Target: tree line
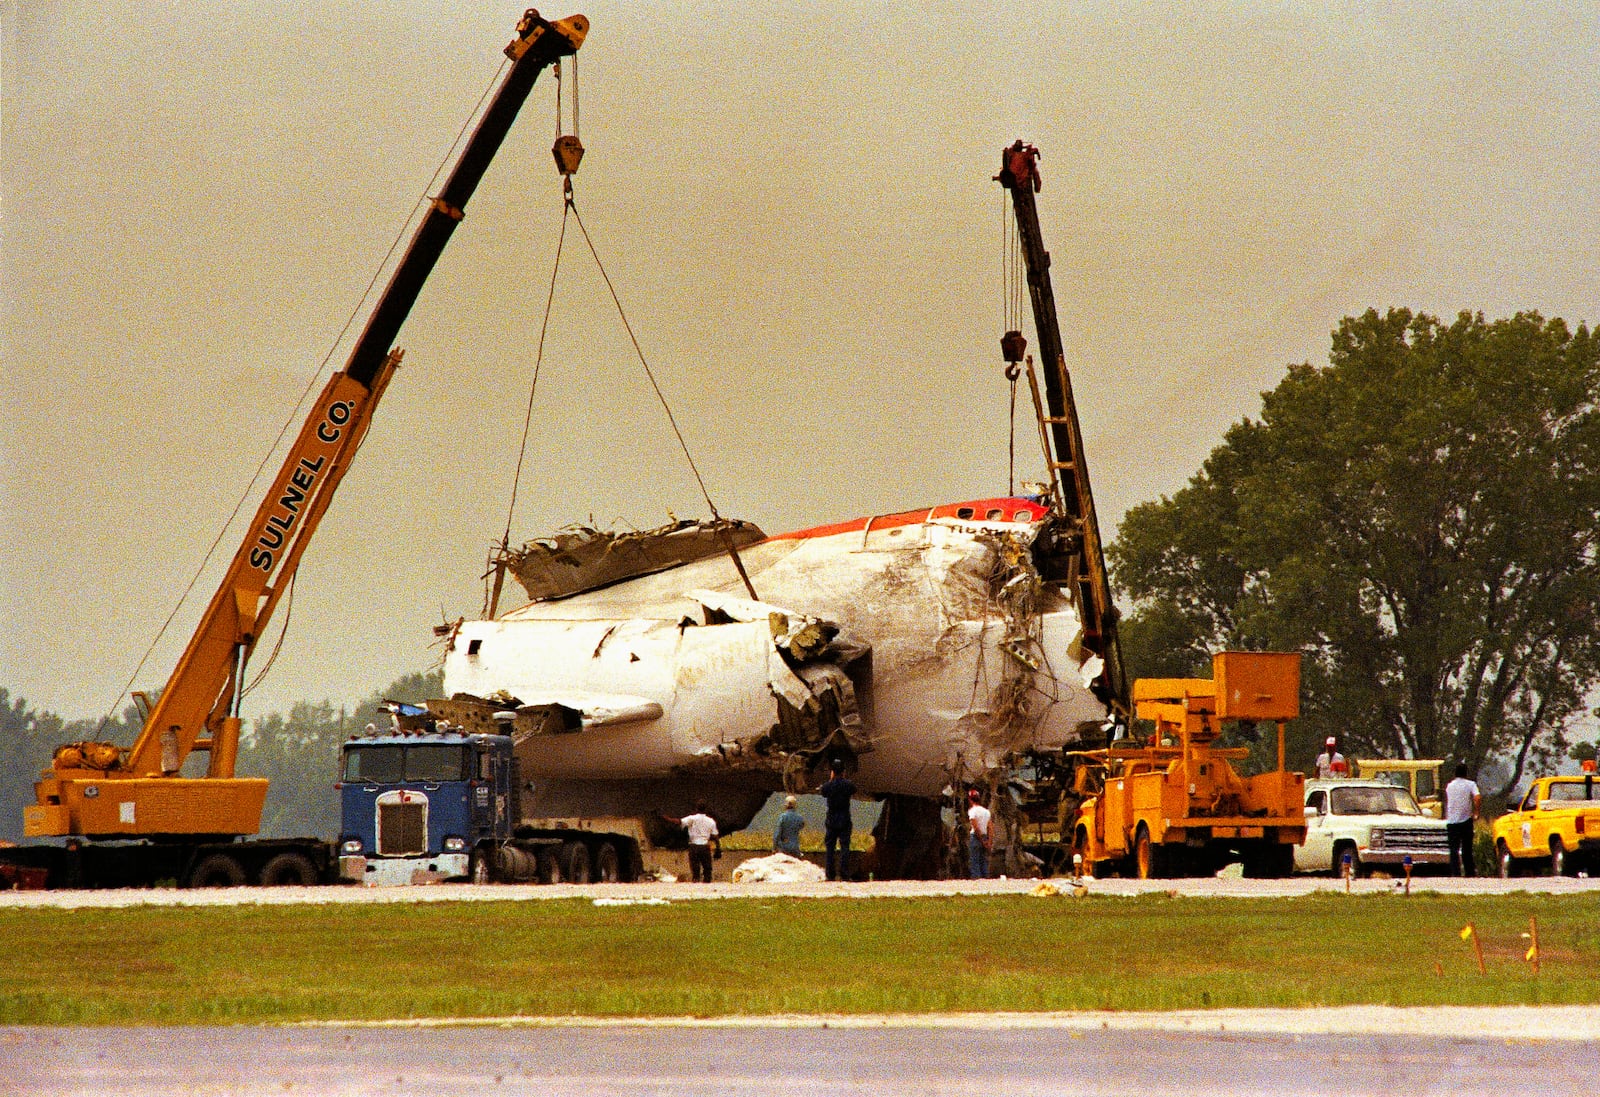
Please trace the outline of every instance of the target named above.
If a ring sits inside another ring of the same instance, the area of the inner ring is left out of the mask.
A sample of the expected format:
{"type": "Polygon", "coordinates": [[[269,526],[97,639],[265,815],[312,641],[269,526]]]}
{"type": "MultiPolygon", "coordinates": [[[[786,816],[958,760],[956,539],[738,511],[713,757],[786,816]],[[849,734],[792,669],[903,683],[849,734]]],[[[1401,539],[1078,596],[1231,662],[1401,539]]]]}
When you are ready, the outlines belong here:
{"type": "Polygon", "coordinates": [[[1593,733],[1591,706],[1600,673],[1600,338],[1530,311],[1494,321],[1466,312],[1450,323],[1403,308],[1345,318],[1334,333],[1327,365],[1296,364],[1264,399],[1260,416],[1236,422],[1180,492],[1130,509],[1108,551],[1114,576],[1134,607],[1121,630],[1131,671],[1152,676],[1206,676],[1211,652],[1228,648],[1303,652],[1302,720],[1294,722],[1293,761],[1304,769],[1329,734],[1349,756],[1438,758],[1493,775],[1486,793],[1505,795],[1522,780],[1595,748],[1574,739],[1593,733]]]}
{"type": "MultiPolygon", "coordinates": [[[[295,703],[287,713],[273,712],[245,724],[235,770],[240,776],[265,777],[270,781],[260,832],[265,837],[315,836],[332,839],[339,834],[339,804],[333,785],[338,776],[340,746],[344,739],[372,725],[388,727],[388,717],[379,707],[386,700],[414,703],[442,694],[442,671],[408,674],[352,706],[335,705],[330,701],[295,703]]],[[[33,784],[48,766],[56,746],[84,740],[108,741],[126,747],[137,737],[143,719],[132,704],[111,720],[72,719],[39,709],[0,686],[0,839],[22,841],[23,806],[36,802],[33,784]]],[[[192,756],[203,765],[205,755],[192,756]]]]}

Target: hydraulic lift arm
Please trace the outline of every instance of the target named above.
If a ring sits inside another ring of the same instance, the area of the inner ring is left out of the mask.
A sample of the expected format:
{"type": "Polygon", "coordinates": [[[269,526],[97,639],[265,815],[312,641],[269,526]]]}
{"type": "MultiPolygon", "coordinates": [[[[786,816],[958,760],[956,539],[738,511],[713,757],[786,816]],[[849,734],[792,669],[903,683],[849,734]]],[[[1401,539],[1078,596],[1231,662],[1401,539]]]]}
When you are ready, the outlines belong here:
{"type": "MultiPolygon", "coordinates": [[[[1117,632],[1117,612],[1110,589],[1070,377],[1066,365],[1049,270],[1050,257],[1043,244],[1034,195],[1039,190],[1038,149],[1019,140],[1002,152],[1002,169],[996,177],[1011,197],[1029,289],[1045,384],[1046,410],[1043,418],[1055,498],[1073,536],[1071,573],[1084,619],[1085,644],[1103,659],[1102,699],[1126,712],[1130,698],[1117,632]]],[[[1002,343],[1009,361],[1021,357],[1021,333],[1008,333],[1002,343]]]]}
{"type": "Polygon", "coordinates": [[[473,194],[539,75],[562,57],[576,54],[586,35],[589,21],[579,14],[552,24],[529,8],[504,52],[513,62],[438,195],[432,201],[346,362],[323,389],[187,646],[131,748],[123,752],[109,744],[75,744],[59,749],[43,779],[36,784],[37,803],[25,808],[25,833],[37,836],[242,835],[257,831],[267,782],[233,776],[240,729],[239,707],[247,662],[368,427],[374,411],[400,359],[394,340],[473,194]],[[196,749],[210,753],[207,775],[190,779],[179,775],[186,757],[196,749]]]}

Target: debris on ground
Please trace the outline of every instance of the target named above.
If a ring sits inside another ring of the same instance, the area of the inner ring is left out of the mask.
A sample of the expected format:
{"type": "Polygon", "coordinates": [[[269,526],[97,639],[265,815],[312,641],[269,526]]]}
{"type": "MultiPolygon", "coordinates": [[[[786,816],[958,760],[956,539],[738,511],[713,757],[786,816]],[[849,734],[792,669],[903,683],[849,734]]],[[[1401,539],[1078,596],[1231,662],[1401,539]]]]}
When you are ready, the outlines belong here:
{"type": "Polygon", "coordinates": [[[776,853],[769,856],[746,861],[733,871],[732,878],[733,883],[750,883],[761,882],[784,883],[817,882],[824,881],[826,874],[822,868],[808,861],[782,853],[776,853]]]}

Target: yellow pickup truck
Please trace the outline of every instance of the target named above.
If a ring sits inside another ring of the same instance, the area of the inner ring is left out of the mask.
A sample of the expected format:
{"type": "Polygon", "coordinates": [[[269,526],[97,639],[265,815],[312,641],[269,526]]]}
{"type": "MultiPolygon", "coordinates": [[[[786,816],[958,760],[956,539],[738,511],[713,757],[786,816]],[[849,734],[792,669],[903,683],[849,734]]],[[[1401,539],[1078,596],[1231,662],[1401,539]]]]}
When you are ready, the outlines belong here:
{"type": "Polygon", "coordinates": [[[1517,808],[1495,820],[1492,828],[1500,876],[1509,877],[1548,866],[1553,875],[1572,875],[1581,867],[1593,872],[1600,863],[1600,779],[1593,773],[1574,776],[1539,778],[1534,782],[1517,808]]]}

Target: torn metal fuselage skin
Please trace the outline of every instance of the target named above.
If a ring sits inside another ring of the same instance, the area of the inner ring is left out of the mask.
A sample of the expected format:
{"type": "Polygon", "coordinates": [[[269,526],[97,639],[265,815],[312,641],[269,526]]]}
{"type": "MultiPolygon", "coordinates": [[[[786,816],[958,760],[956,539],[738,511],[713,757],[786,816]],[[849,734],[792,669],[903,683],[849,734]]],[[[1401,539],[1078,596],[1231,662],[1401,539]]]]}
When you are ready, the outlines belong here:
{"type": "Polygon", "coordinates": [[[542,598],[493,620],[463,621],[448,637],[445,691],[477,711],[512,721],[524,776],[534,784],[528,814],[645,813],[692,798],[707,798],[726,828],[743,825],[772,790],[813,790],[834,757],[844,759],[862,793],[937,798],[950,787],[985,779],[1023,751],[1075,746],[1099,731],[1107,709],[1090,688],[1101,662],[1083,647],[1081,617],[1049,556],[1061,530],[1043,501],[1002,497],[853,521],[745,543],[737,553],[761,600],[751,600],[728,550],[562,596],[542,598]]]}

